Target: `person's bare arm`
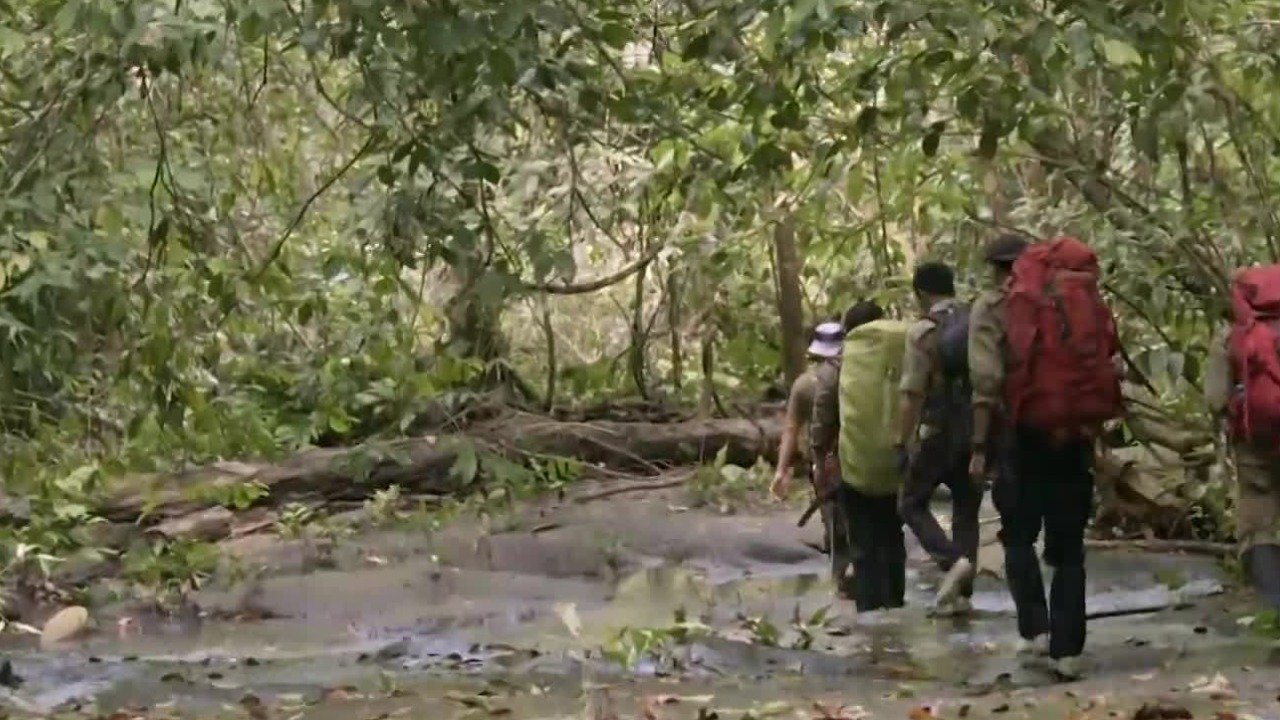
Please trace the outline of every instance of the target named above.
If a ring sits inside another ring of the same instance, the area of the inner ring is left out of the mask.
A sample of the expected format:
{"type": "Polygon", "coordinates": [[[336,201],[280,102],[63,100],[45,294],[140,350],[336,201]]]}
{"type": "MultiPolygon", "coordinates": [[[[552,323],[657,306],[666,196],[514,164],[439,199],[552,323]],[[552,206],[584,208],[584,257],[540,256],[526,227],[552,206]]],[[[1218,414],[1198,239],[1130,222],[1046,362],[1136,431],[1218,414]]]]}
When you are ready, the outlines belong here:
{"type": "Polygon", "coordinates": [[[794,403],[789,401],[779,444],[777,464],[774,478],[770,488],[770,494],[777,499],[783,497],[789,492],[789,485],[793,472],[793,462],[797,448],[797,442],[800,430],[800,419],[796,417],[794,403]]]}

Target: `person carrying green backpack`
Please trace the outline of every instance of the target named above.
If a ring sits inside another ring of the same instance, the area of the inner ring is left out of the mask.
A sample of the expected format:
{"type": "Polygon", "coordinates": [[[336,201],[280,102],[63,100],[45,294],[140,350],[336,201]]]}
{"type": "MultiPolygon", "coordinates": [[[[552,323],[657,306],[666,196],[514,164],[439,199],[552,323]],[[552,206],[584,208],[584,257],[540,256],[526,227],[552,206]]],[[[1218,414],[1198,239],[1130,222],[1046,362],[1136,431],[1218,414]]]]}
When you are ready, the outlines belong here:
{"type": "Polygon", "coordinates": [[[846,314],[846,333],[840,358],[819,365],[814,401],[811,440],[814,462],[824,486],[832,487],[830,543],[832,574],[841,595],[852,598],[860,612],[904,605],[906,556],[902,523],[896,505],[901,480],[894,451],[899,385],[908,323],[886,319],[877,304],[863,301],[846,314]]]}

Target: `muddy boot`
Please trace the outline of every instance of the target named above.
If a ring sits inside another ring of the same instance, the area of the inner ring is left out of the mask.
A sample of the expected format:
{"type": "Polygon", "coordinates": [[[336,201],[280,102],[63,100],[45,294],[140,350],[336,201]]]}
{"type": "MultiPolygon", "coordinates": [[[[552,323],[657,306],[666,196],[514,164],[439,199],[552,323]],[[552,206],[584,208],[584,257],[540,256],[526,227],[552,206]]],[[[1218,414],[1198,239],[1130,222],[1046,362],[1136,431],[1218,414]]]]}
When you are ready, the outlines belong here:
{"type": "Polygon", "coordinates": [[[1050,626],[1040,565],[1033,546],[1021,546],[1011,547],[1005,546],[1005,565],[1007,581],[1016,609],[1019,635],[1024,639],[1030,640],[1049,633],[1050,626]]]}
{"type": "Polygon", "coordinates": [[[934,604],[935,608],[954,605],[957,600],[964,595],[967,588],[971,588],[976,574],[976,570],[973,563],[966,557],[961,557],[949,568],[940,585],[934,604]]]}
{"type": "Polygon", "coordinates": [[[1050,594],[1050,656],[1056,659],[1079,656],[1084,648],[1086,636],[1086,572],[1083,564],[1055,567],[1050,594]]]}
{"type": "Polygon", "coordinates": [[[1280,609],[1280,545],[1266,544],[1253,547],[1246,551],[1243,559],[1250,583],[1261,598],[1274,609],[1280,609]]]}

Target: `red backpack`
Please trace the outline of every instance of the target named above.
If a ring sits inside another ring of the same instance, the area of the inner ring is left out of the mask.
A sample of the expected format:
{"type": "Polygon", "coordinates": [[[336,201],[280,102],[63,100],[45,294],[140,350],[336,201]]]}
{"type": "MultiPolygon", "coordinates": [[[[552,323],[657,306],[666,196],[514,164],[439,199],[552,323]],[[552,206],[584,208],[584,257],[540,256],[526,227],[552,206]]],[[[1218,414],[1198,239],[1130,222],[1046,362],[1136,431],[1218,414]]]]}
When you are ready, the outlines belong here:
{"type": "Polygon", "coordinates": [[[1016,259],[1006,288],[1005,319],[1009,357],[1006,388],[1010,419],[1015,423],[1040,429],[1057,438],[1091,433],[1105,421],[1121,416],[1123,410],[1119,374],[1113,360],[1119,348],[1114,317],[1102,298],[1098,286],[1099,267],[1095,253],[1076,238],[1064,237],[1031,246],[1016,259]]]}
{"type": "Polygon", "coordinates": [[[1232,287],[1233,325],[1228,342],[1233,378],[1243,391],[1234,394],[1229,407],[1230,426],[1233,437],[1252,441],[1280,439],[1280,352],[1278,348],[1280,317],[1280,265],[1244,269],[1236,274],[1232,287]]]}

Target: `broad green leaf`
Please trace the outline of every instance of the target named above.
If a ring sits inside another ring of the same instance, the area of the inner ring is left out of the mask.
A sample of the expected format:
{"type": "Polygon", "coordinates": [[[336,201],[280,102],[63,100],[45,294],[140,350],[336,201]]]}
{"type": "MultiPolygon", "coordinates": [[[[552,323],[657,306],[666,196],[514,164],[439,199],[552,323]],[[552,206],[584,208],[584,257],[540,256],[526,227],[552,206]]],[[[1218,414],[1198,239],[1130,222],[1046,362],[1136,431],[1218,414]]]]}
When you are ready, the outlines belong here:
{"type": "Polygon", "coordinates": [[[469,485],[476,479],[478,472],[478,455],[475,446],[469,442],[459,442],[456,447],[456,459],[450,470],[451,477],[464,485],[469,485]]]}
{"type": "Polygon", "coordinates": [[[601,30],[601,35],[607,44],[616,49],[623,49],[632,39],[632,33],[627,27],[619,23],[606,23],[601,30]]]}
{"type": "Polygon", "coordinates": [[[1142,60],[1141,56],[1133,46],[1121,40],[1112,38],[1104,38],[1099,41],[1103,55],[1110,64],[1117,65],[1128,65],[1141,64],[1142,60]]]}
{"type": "Polygon", "coordinates": [[[26,44],[26,38],[20,33],[8,27],[0,26],[0,59],[11,54],[20,52],[26,44]]]}
{"type": "Polygon", "coordinates": [[[683,59],[688,60],[695,60],[704,58],[709,51],[712,37],[710,33],[705,33],[696,37],[686,45],[682,55],[683,59]]]}

